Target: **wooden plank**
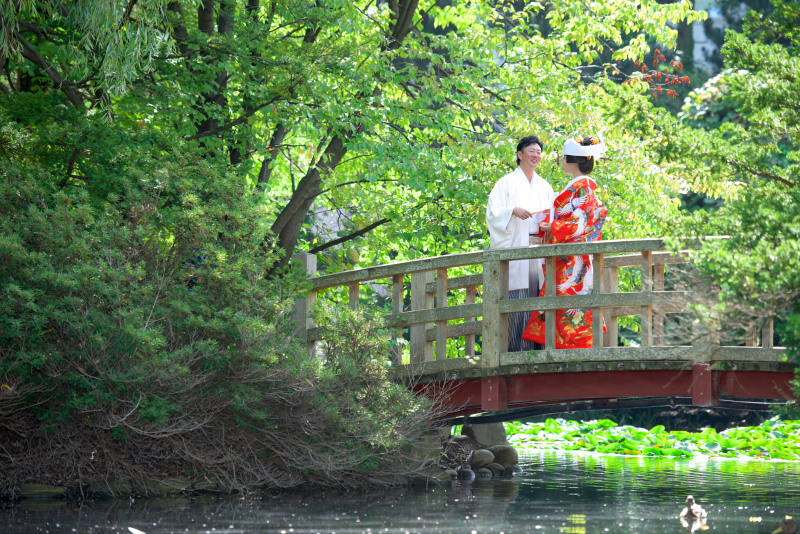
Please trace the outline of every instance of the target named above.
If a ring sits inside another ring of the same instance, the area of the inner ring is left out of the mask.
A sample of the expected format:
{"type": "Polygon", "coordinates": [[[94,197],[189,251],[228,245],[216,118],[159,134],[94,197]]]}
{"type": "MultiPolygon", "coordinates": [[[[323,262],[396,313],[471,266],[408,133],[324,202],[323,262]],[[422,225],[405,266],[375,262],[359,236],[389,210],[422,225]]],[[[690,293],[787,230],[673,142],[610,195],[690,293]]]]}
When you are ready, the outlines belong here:
{"type": "MultiPolygon", "coordinates": [[[[484,282],[482,312],[465,314],[472,316],[483,315],[481,367],[497,368],[500,353],[506,351],[508,347],[508,329],[507,314],[501,314],[499,307],[501,299],[508,299],[508,262],[498,261],[489,261],[484,263],[484,282]]],[[[479,306],[478,304],[464,305],[465,306],[479,306]]]]}
{"type": "MultiPolygon", "coordinates": [[[[592,257],[593,277],[593,294],[603,295],[605,293],[604,282],[604,254],[597,254],[592,257]]],[[[593,322],[592,326],[593,330],[592,348],[598,348],[603,346],[603,307],[592,307],[593,317],[593,322]]]]}
{"type": "MultiPolygon", "coordinates": [[[[424,323],[431,323],[441,321],[450,321],[460,319],[467,317],[485,316],[486,297],[484,292],[484,303],[457,305],[449,306],[445,308],[435,308],[404,312],[397,314],[383,316],[387,327],[398,327],[416,325],[424,323]]],[[[433,295],[428,295],[431,301],[430,305],[433,306],[433,295]]],[[[412,292],[413,290],[413,279],[414,275],[412,275],[412,292]]]]}
{"type": "MultiPolygon", "coordinates": [[[[537,297],[544,299],[550,298],[551,300],[555,298],[556,294],[556,257],[549,257],[545,259],[545,297],[537,297]]],[[[556,308],[550,308],[545,310],[545,349],[555,349],[556,345],[556,308]]],[[[535,308],[528,309],[542,310],[541,301],[538,301],[535,308]]],[[[518,301],[523,299],[514,299],[518,301]]]]}
{"type": "Polygon", "coordinates": [[[591,255],[600,253],[609,254],[628,252],[655,251],[665,250],[664,240],[660,238],[651,238],[649,239],[614,240],[576,243],[563,243],[551,245],[539,245],[517,248],[488,250],[484,251],[484,257],[486,261],[520,260],[538,257],[542,258],[562,256],[591,255]]]}
{"type": "MultiPolygon", "coordinates": [[[[684,300],[682,304],[667,304],[658,301],[663,300],[658,297],[659,293],[654,293],[654,299],[657,303],[659,311],[664,314],[683,313],[688,311],[688,300],[684,300]]],[[[606,308],[607,317],[610,316],[614,318],[632,316],[639,316],[641,313],[641,306],[619,306],[621,307],[606,308]]],[[[686,299],[690,298],[688,292],[676,292],[674,293],[686,295],[686,299]]],[[[680,302],[680,298],[675,298],[674,302],[680,302]]],[[[670,294],[674,292],[664,292],[670,294]]]]}
{"type": "Polygon", "coordinates": [[[404,365],[400,366],[397,370],[397,376],[404,377],[419,377],[432,374],[448,374],[448,378],[457,379],[450,373],[456,373],[470,369],[476,368],[475,362],[465,358],[449,358],[449,359],[430,361],[404,365]]]}
{"type": "MultiPolygon", "coordinates": [[[[574,307],[585,308],[600,306],[609,308],[618,307],[622,311],[619,316],[640,314],[647,297],[642,293],[617,293],[602,295],[583,295],[518,299],[505,299],[498,303],[498,312],[505,314],[534,309],[551,310],[574,307]]],[[[441,321],[451,321],[470,317],[485,316],[485,293],[483,303],[479,303],[449,306],[443,309],[435,308],[395,313],[385,316],[386,326],[392,328],[400,328],[441,321]]],[[[685,291],[651,293],[652,303],[678,310],[682,309],[681,302],[685,302],[688,297],[685,291]]],[[[448,328],[456,328],[458,325],[449,325],[448,328]]],[[[429,299],[434,299],[430,294],[429,299]]]]}
{"type": "MultiPolygon", "coordinates": [[[[605,259],[606,268],[640,267],[641,263],[641,254],[630,254],[615,256],[606,256],[605,259]]],[[[679,264],[688,263],[688,258],[685,254],[668,252],[653,252],[653,262],[656,264],[679,264]]]]}
{"type": "Polygon", "coordinates": [[[480,264],[483,262],[484,251],[477,251],[408,261],[353,270],[317,277],[312,282],[313,288],[317,290],[335,286],[347,285],[352,282],[365,282],[380,279],[391,278],[395,275],[403,275],[435,270],[441,268],[449,268],[480,264]]]}
{"type": "Polygon", "coordinates": [[[359,303],[359,282],[353,282],[348,285],[348,298],[349,308],[352,310],[357,310],[359,303]]]}
{"type": "MultiPolygon", "coordinates": [[[[442,309],[447,307],[447,268],[441,268],[437,270],[436,281],[436,309],[442,309]]],[[[446,359],[447,355],[447,320],[441,320],[436,322],[436,360],[446,359]]]]}
{"type": "Polygon", "coordinates": [[[649,297],[650,304],[642,305],[641,316],[641,347],[649,347],[653,345],[652,312],[652,299],[653,283],[652,270],[653,264],[651,251],[644,251],[641,253],[642,287],[642,294],[649,297]]]}
{"type": "MultiPolygon", "coordinates": [[[[606,323],[607,331],[604,335],[604,346],[611,347],[616,347],[618,344],[618,322],[617,317],[612,314],[617,309],[609,308],[604,309],[604,316],[606,323]]],[[[609,268],[606,263],[604,271],[604,280],[606,289],[608,294],[615,294],[619,292],[619,285],[618,281],[619,267],[613,267],[609,268]]]]}
{"type": "Polygon", "coordinates": [[[605,347],[601,349],[560,349],[537,351],[532,359],[530,353],[518,352],[506,352],[500,355],[500,364],[497,368],[491,369],[477,366],[467,358],[450,358],[440,361],[425,362],[400,366],[396,371],[398,377],[406,377],[413,376],[419,378],[438,374],[437,379],[457,380],[487,376],[497,376],[499,371],[506,376],[536,373],[551,373],[555,372],[576,373],[600,370],[601,367],[608,371],[634,368],[641,370],[676,369],[691,369],[692,361],[692,347],[662,347],[645,349],[641,347],[625,347],[611,348],[605,347]]]}
{"type": "MultiPolygon", "coordinates": [[[[392,313],[397,314],[402,313],[403,309],[403,289],[404,279],[403,275],[394,275],[392,278],[392,313]]],[[[392,349],[392,363],[396,366],[402,364],[402,347],[400,344],[396,344],[392,349]]],[[[402,337],[402,328],[395,330],[394,335],[396,340],[402,337]]]]}
{"type": "Polygon", "coordinates": [[[777,348],[749,347],[733,347],[723,346],[715,349],[712,354],[711,360],[715,362],[722,361],[770,362],[777,363],[786,361],[786,348],[777,348]]]}
{"type": "MultiPolygon", "coordinates": [[[[306,344],[306,349],[309,355],[314,355],[316,351],[316,337],[312,337],[310,330],[316,328],[311,313],[318,293],[313,288],[307,296],[295,299],[293,310],[293,317],[297,325],[295,333],[298,338],[305,340],[306,344]]],[[[315,254],[301,253],[292,255],[292,261],[298,262],[301,266],[312,278],[316,276],[317,268],[317,258],[315,254]]]]}
{"type": "MultiPolygon", "coordinates": [[[[483,273],[477,274],[454,277],[448,277],[447,283],[448,291],[467,288],[471,286],[481,286],[483,283],[483,273]]],[[[436,293],[436,283],[433,282],[427,285],[426,291],[430,293],[436,293]]]]}
{"type": "MultiPolygon", "coordinates": [[[[433,359],[432,348],[432,344],[426,341],[425,334],[426,323],[430,321],[430,318],[423,322],[401,322],[391,324],[387,326],[398,326],[407,324],[411,325],[410,334],[411,341],[410,346],[410,359],[411,363],[419,363],[425,361],[430,361],[433,359]]],[[[434,274],[430,271],[419,273],[413,273],[411,276],[411,309],[415,311],[401,313],[400,316],[404,316],[416,313],[418,314],[427,312],[433,305],[433,295],[426,293],[425,289],[428,282],[432,280],[434,274]]]]}
{"type": "Polygon", "coordinates": [[[502,366],[533,364],[540,363],[553,363],[619,361],[646,361],[679,360],[692,361],[692,347],[628,347],[580,349],[547,349],[535,352],[532,357],[529,353],[505,353],[501,355],[500,362],[502,366]]]}
{"type": "MultiPolygon", "coordinates": [[[[447,338],[450,339],[460,337],[473,336],[482,332],[482,321],[473,321],[475,320],[457,324],[447,324],[447,338]]],[[[431,342],[437,340],[437,328],[426,329],[426,340],[431,342]]]]}
{"type": "MultiPolygon", "coordinates": [[[[475,356],[475,333],[478,333],[480,330],[465,335],[465,356],[470,358],[475,356]]],[[[474,304],[476,300],[477,287],[474,285],[466,286],[465,299],[465,304],[474,304]]],[[[478,326],[478,322],[475,317],[466,319],[464,326],[469,327],[478,326]]],[[[481,284],[482,282],[483,275],[481,275],[481,284]]],[[[479,328],[482,328],[482,322],[479,328]]]]}
{"type": "Polygon", "coordinates": [[[637,312],[630,315],[639,315],[642,306],[669,306],[675,309],[680,309],[688,302],[689,294],[684,291],[666,291],[664,292],[642,293],[619,293],[600,295],[596,294],[584,295],[565,295],[554,297],[541,297],[507,300],[501,303],[500,308],[501,313],[511,313],[535,309],[540,310],[574,308],[615,307],[635,307],[639,308],[637,312]]]}
{"type": "MultiPolygon", "coordinates": [[[[660,307],[653,306],[653,346],[660,346],[664,345],[664,313],[660,307]]],[[[653,287],[654,291],[664,291],[665,273],[665,265],[661,263],[654,263],[654,274],[653,287]]]]}

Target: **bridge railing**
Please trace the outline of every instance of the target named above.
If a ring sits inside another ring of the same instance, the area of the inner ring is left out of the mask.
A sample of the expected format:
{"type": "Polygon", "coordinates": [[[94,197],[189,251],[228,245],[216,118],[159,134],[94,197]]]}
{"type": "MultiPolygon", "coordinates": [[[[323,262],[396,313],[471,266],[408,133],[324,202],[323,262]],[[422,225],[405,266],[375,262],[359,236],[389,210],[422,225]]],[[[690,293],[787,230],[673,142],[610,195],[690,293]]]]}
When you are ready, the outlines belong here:
{"type": "MultiPolygon", "coordinates": [[[[762,346],[756,346],[757,339],[748,339],[746,346],[720,346],[718,332],[703,332],[696,329],[687,345],[665,346],[664,320],[668,313],[690,313],[691,290],[664,290],[666,265],[686,263],[684,255],[668,253],[662,239],[638,239],[550,245],[538,245],[513,249],[478,251],[409,261],[354,270],[312,278],[312,294],[297,302],[295,309],[300,334],[312,351],[320,336],[309,313],[318,292],[338,287],[347,287],[350,308],[358,307],[360,285],[385,281],[384,286],[391,284],[392,313],[386,317],[387,328],[409,329],[409,373],[462,379],[466,377],[483,378],[522,373],[617,369],[661,369],[678,366],[694,366],[697,379],[708,383],[706,394],[710,395],[710,364],[720,362],[735,369],[738,364],[777,363],[783,361],[783,349],[772,347],[772,324],[767,325],[762,332],[762,346]],[[589,349],[555,349],[556,309],[589,308],[593,310],[593,347],[589,349]],[[589,295],[555,296],[555,261],[558,256],[591,255],[594,268],[593,293],[589,295]],[[545,312],[545,350],[508,353],[508,313],[541,310],[545,312]],[[546,266],[546,295],[535,298],[508,299],[508,261],[543,258],[546,266]],[[618,318],[632,315],[640,316],[641,341],[638,346],[618,347],[618,318]],[[619,293],[619,270],[632,267],[640,270],[640,291],[619,293]],[[464,337],[464,357],[447,358],[447,339],[464,337]],[[478,274],[449,278],[449,269],[477,266],[478,274]],[[405,310],[403,301],[406,276],[410,278],[410,308],[405,310]],[[464,290],[463,304],[447,305],[455,290],[464,290]],[[481,335],[481,352],[476,356],[475,337],[481,335]],[[602,330],[603,318],[608,332],[602,330]]],[[[295,256],[313,275],[316,270],[316,257],[307,254],[295,256]]],[[[398,349],[393,356],[393,364],[402,366],[401,353],[398,349]]]]}

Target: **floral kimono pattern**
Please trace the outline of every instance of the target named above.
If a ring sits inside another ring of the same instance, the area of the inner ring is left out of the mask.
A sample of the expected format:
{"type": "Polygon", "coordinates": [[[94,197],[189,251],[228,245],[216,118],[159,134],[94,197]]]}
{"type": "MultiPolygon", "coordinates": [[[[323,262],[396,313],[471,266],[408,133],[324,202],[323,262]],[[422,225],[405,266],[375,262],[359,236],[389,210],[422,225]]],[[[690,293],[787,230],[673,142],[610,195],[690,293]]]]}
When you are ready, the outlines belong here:
{"type": "MultiPolygon", "coordinates": [[[[603,224],[607,215],[607,209],[595,195],[596,183],[589,176],[578,176],[554,200],[553,219],[548,215],[544,221],[551,222],[551,232],[540,231],[539,235],[545,244],[588,242],[601,240],[603,224]]],[[[593,272],[590,255],[581,256],[562,256],[556,258],[556,295],[579,295],[592,294],[593,272]]],[[[572,310],[558,309],[556,313],[556,348],[592,348],[592,310],[572,310]]],[[[545,314],[541,311],[533,311],[522,335],[522,339],[527,339],[541,344],[545,343],[545,314]]],[[[545,287],[541,286],[540,296],[545,296],[545,287]]]]}

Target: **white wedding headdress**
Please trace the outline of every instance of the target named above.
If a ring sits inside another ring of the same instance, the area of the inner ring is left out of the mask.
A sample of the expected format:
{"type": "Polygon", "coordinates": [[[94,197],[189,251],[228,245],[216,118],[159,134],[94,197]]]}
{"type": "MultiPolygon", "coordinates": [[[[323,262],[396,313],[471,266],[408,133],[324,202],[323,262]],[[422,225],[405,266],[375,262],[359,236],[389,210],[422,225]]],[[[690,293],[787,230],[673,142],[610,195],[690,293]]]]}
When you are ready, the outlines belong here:
{"type": "Polygon", "coordinates": [[[582,140],[570,138],[565,141],[562,151],[562,155],[592,157],[596,160],[603,156],[606,150],[606,146],[602,139],[597,137],[593,137],[594,144],[585,146],[581,145],[582,140]]]}

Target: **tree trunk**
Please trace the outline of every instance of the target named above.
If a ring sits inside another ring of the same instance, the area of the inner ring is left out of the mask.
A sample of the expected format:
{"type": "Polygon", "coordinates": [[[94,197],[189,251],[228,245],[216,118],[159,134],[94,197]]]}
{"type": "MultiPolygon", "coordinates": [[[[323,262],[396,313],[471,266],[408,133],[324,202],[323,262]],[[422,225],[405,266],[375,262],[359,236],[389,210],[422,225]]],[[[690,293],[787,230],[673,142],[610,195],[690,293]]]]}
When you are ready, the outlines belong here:
{"type": "MultiPolygon", "coordinates": [[[[363,133],[363,128],[359,127],[353,132],[341,132],[336,134],[328,144],[322,156],[311,165],[295,191],[291,199],[278,216],[272,226],[272,231],[277,237],[278,246],[286,251],[281,260],[273,267],[272,274],[287,265],[296,246],[305,217],[317,196],[322,193],[322,185],[326,176],[334,171],[347,152],[347,143],[363,133]]],[[[394,23],[391,34],[381,47],[382,51],[396,50],[401,47],[405,38],[413,26],[413,18],[418,6],[418,0],[393,0],[389,2],[392,11],[394,23]]],[[[377,80],[372,95],[381,94],[381,80],[377,80]]]]}

